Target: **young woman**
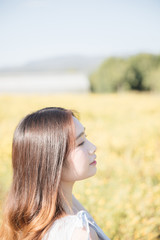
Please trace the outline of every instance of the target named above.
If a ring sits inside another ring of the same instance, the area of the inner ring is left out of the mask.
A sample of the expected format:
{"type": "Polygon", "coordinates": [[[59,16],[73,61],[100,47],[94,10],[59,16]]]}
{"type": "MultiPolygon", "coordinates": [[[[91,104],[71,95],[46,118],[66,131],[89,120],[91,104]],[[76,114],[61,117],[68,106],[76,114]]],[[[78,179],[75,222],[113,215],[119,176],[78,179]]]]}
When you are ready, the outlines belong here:
{"type": "Polygon", "coordinates": [[[5,207],[3,220],[0,233],[0,240],[80,240],[95,240],[99,239],[104,240],[109,240],[87,211],[72,194],[73,186],[75,181],[82,180],[95,175],[96,171],[96,154],[95,156],[96,146],[86,139],[85,129],[78,119],[77,112],[72,110],[58,107],[51,107],[42,109],[26,116],[19,124],[15,130],[12,147],[12,155],[13,177],[12,183],[5,207]]]}

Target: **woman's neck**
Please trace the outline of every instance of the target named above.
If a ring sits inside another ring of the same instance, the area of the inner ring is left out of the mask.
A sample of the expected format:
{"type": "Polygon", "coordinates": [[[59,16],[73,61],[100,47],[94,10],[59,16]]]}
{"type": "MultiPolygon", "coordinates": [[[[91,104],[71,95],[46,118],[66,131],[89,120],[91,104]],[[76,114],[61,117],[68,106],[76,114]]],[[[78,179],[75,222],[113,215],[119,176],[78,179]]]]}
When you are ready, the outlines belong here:
{"type": "Polygon", "coordinates": [[[65,199],[63,203],[64,207],[65,210],[67,214],[73,214],[74,212],[74,208],[72,198],[73,200],[72,195],[72,193],[74,182],[69,182],[61,181],[60,185],[62,193],[62,194],[64,198],[65,199]]]}

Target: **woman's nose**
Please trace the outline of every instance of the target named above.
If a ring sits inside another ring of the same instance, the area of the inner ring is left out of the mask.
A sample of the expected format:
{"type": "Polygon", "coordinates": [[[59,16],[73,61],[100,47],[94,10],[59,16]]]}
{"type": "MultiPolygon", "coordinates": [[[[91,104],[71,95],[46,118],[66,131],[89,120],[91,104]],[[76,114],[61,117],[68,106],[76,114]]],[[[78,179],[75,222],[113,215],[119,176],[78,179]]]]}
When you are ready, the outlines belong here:
{"type": "Polygon", "coordinates": [[[92,142],[91,144],[91,148],[90,146],[89,154],[93,154],[96,150],[97,148],[92,142]]]}

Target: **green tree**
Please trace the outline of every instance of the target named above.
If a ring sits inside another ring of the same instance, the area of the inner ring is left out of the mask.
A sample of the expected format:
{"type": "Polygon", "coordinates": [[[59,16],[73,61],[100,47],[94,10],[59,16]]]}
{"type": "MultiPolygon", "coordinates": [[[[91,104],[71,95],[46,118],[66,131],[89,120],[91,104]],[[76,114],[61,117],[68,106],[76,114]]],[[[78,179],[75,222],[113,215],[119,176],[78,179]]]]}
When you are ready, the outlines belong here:
{"type": "MultiPolygon", "coordinates": [[[[90,79],[90,88],[92,92],[111,92],[127,90],[136,90],[140,91],[147,90],[151,90],[155,89],[156,83],[153,84],[153,79],[151,75],[155,74],[155,79],[157,79],[158,74],[156,69],[160,66],[160,55],[144,54],[137,54],[139,55],[132,56],[128,58],[119,58],[113,57],[106,60],[104,62],[96,71],[91,74],[90,79]]],[[[158,85],[158,80],[156,80],[156,81],[158,85]]],[[[159,89],[158,87],[157,85],[157,89],[159,89]]]]}
{"type": "Polygon", "coordinates": [[[151,70],[147,76],[145,80],[145,85],[153,91],[158,92],[160,91],[160,66],[158,66],[158,67],[151,70]]]}
{"type": "Polygon", "coordinates": [[[127,69],[127,63],[125,59],[117,58],[110,58],[104,62],[97,71],[94,72],[90,77],[91,86],[91,90],[94,92],[111,92],[123,90],[128,89],[129,87],[124,81],[124,75],[127,69]]]}

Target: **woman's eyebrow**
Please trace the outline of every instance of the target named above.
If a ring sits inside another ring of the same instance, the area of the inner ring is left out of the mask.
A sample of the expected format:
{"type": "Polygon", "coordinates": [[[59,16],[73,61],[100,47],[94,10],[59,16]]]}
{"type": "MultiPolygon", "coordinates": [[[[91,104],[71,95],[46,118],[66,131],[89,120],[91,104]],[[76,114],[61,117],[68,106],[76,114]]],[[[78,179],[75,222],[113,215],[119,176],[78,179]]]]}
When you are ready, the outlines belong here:
{"type": "Polygon", "coordinates": [[[86,128],[84,126],[84,131],[79,134],[76,138],[76,140],[82,136],[83,135],[86,128]]]}

